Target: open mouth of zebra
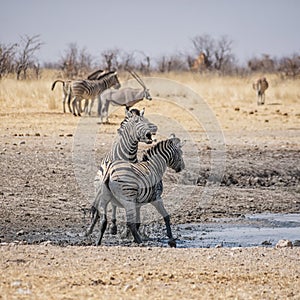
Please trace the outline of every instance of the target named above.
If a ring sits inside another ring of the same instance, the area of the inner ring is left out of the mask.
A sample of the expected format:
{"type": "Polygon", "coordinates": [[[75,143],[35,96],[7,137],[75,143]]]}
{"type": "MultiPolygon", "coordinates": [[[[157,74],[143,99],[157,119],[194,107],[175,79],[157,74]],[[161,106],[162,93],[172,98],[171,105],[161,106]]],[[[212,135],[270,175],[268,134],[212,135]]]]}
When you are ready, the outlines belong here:
{"type": "Polygon", "coordinates": [[[146,133],[146,142],[145,140],[146,144],[151,144],[154,140],[153,141],[152,136],[156,134],[155,132],[150,132],[146,133]]]}

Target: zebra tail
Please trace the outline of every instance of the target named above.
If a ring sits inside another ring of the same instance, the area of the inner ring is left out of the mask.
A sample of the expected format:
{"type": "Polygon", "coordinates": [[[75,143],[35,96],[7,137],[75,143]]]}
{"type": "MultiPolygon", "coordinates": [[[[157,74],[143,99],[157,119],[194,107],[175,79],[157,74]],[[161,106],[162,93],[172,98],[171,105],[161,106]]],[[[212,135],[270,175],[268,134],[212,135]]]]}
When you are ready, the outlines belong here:
{"type": "Polygon", "coordinates": [[[65,82],[62,80],[57,80],[55,81],[54,81],[52,85],[51,90],[54,90],[55,86],[57,82],[61,82],[63,84],[63,88],[65,86],[65,82]]]}

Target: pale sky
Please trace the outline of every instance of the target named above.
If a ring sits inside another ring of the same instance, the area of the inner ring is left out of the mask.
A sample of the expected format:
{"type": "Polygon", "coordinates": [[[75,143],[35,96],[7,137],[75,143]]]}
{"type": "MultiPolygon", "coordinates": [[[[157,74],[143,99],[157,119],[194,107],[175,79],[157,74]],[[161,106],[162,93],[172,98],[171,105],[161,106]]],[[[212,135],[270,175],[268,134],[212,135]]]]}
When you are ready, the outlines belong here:
{"type": "Polygon", "coordinates": [[[188,0],[184,1],[154,0],[143,1],[133,0],[110,0],[104,1],[98,0],[53,0],[49,1],[37,0],[0,0],[0,43],[8,44],[18,42],[23,35],[33,36],[39,34],[41,40],[45,43],[37,55],[42,62],[57,62],[64,53],[70,43],[76,43],[80,49],[85,47],[88,53],[99,59],[102,51],[108,49],[117,48],[130,52],[138,49],[153,58],[163,55],[189,51],[192,46],[191,39],[198,35],[208,34],[214,38],[218,38],[225,34],[234,41],[232,50],[240,62],[265,53],[278,57],[300,51],[300,0],[253,0],[249,1],[237,0],[188,0]]]}

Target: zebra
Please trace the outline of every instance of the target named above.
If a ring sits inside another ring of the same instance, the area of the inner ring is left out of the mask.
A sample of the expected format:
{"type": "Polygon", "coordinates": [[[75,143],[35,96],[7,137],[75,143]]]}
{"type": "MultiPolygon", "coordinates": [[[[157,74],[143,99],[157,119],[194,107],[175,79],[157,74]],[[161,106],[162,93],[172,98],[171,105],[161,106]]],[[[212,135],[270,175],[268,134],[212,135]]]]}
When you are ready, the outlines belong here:
{"type": "Polygon", "coordinates": [[[74,97],[72,102],[73,112],[74,116],[80,115],[79,105],[83,99],[93,99],[102,92],[107,89],[113,86],[117,89],[120,88],[121,85],[118,79],[117,72],[115,71],[111,71],[103,75],[97,80],[78,80],[72,82],[72,96],[74,97]],[[77,110],[77,115],[76,113],[77,110]]]}
{"type": "Polygon", "coordinates": [[[100,245],[107,225],[107,205],[111,201],[114,205],[125,208],[127,225],[131,232],[136,243],[140,244],[142,241],[137,229],[137,225],[139,221],[139,207],[151,202],[164,219],[167,232],[169,246],[176,247],[176,241],[172,234],[170,223],[170,217],[165,208],[161,196],[160,190],[157,186],[161,184],[163,175],[168,166],[177,172],[179,172],[184,169],[185,165],[182,155],[183,155],[181,148],[183,143],[174,135],[168,139],[160,142],[145,152],[142,162],[134,163],[122,160],[117,160],[110,163],[101,185],[97,193],[93,206],[92,222],[87,231],[87,235],[91,234],[97,221],[101,214],[100,234],[96,245],[100,245]]]}
{"type": "MultiPolygon", "coordinates": [[[[137,159],[138,143],[143,142],[147,144],[151,144],[153,142],[152,135],[155,135],[158,129],[156,125],[148,121],[144,116],[145,109],[140,111],[136,109],[131,109],[125,108],[125,118],[122,122],[118,131],[118,135],[113,144],[111,149],[105,156],[102,160],[100,167],[95,177],[94,184],[96,194],[101,184],[106,171],[109,165],[112,161],[119,160],[123,160],[135,163],[139,160],[137,159]]],[[[112,215],[112,221],[113,225],[111,230],[112,234],[117,234],[116,217],[116,206],[113,206],[112,215]]]]}
{"type": "Polygon", "coordinates": [[[265,101],[265,92],[268,88],[269,86],[268,82],[265,77],[261,77],[263,78],[260,78],[252,85],[253,89],[257,92],[257,104],[260,105],[264,105],[265,101]]]}
{"type": "Polygon", "coordinates": [[[63,87],[63,101],[62,99],[63,105],[63,113],[66,113],[65,104],[67,100],[68,106],[70,113],[72,113],[71,107],[70,106],[70,102],[72,93],[71,88],[71,80],[59,80],[61,79],[54,81],[52,85],[51,90],[54,90],[56,83],[58,82],[62,83],[63,87]]]}
{"type": "Polygon", "coordinates": [[[138,75],[138,74],[133,71],[128,70],[131,74],[137,81],[142,87],[142,89],[138,89],[127,87],[117,90],[110,89],[106,90],[98,96],[98,117],[99,115],[102,123],[104,118],[106,118],[106,123],[108,123],[108,110],[110,104],[118,106],[125,106],[129,108],[133,106],[137,103],[143,100],[143,99],[152,100],[152,98],[145,84],[142,80],[138,75]]]}
{"type": "MultiPolygon", "coordinates": [[[[63,113],[66,113],[65,104],[67,100],[67,102],[70,114],[72,112],[70,104],[70,103],[72,96],[72,90],[71,85],[72,81],[70,80],[65,80],[57,79],[59,80],[55,80],[52,85],[51,90],[54,90],[56,83],[58,82],[62,83],[63,87],[63,101],[62,99],[63,105],[63,113]]],[[[90,80],[96,80],[106,73],[106,72],[107,71],[99,69],[101,70],[97,70],[89,75],[88,75],[87,79],[90,80]]]]}

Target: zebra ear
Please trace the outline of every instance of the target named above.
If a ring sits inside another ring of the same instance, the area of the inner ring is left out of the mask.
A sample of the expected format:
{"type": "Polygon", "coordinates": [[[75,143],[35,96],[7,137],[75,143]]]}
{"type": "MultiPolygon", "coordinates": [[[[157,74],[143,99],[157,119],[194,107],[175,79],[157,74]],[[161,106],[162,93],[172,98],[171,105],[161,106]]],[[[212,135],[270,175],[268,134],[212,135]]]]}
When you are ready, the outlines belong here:
{"type": "Polygon", "coordinates": [[[143,108],[140,112],[140,116],[142,116],[142,118],[145,112],[145,108],[143,108]]]}
{"type": "Polygon", "coordinates": [[[169,137],[169,139],[175,138],[176,137],[174,133],[171,133],[169,137]]]}
{"type": "Polygon", "coordinates": [[[125,111],[125,116],[128,117],[132,117],[133,114],[131,113],[128,106],[126,106],[125,111]]]}
{"type": "Polygon", "coordinates": [[[186,140],[183,140],[183,141],[179,143],[179,146],[180,148],[186,144],[186,140]]]}

